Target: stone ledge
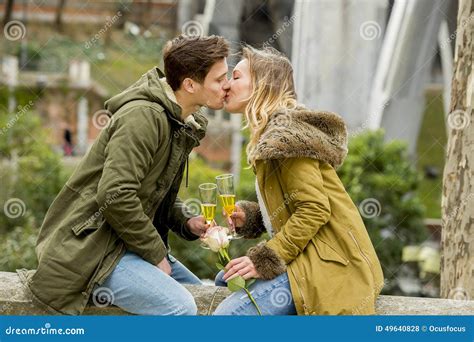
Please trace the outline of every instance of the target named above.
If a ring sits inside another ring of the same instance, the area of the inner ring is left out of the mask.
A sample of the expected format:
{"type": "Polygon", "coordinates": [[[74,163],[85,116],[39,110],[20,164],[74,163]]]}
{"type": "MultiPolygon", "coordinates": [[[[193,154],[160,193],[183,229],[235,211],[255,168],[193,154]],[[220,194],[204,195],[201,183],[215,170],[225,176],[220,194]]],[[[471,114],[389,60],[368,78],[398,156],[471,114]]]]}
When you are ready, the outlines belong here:
{"type": "MultiPolygon", "coordinates": [[[[380,296],[377,302],[376,311],[378,315],[474,315],[474,301],[451,300],[445,299],[412,297],[394,296],[380,296]]],[[[44,315],[48,313],[34,305],[27,293],[17,274],[9,272],[0,272],[0,315],[44,315]]],[[[198,309],[198,315],[209,315],[214,311],[218,304],[230,294],[227,288],[211,286],[206,286],[186,285],[186,287],[194,296],[198,309]]],[[[84,313],[86,315],[128,315],[128,313],[115,306],[101,307],[96,307],[92,305],[87,307],[84,313]]]]}

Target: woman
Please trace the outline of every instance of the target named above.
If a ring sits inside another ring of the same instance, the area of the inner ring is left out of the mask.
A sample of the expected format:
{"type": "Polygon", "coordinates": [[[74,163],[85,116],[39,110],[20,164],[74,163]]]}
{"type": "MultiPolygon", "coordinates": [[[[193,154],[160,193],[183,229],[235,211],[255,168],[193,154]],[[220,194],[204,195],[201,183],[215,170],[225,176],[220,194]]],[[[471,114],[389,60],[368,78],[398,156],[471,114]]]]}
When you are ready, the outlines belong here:
{"type": "MultiPolygon", "coordinates": [[[[383,276],[380,264],[358,210],[348,195],[334,170],[341,165],[347,153],[347,132],[343,120],[334,113],[310,110],[297,103],[291,65],[288,59],[273,49],[258,50],[247,46],[243,50],[243,58],[234,68],[226,103],[226,110],[233,113],[244,113],[250,133],[250,140],[247,147],[248,160],[256,175],[256,188],[258,203],[243,201],[237,203],[237,208],[232,218],[238,232],[248,238],[257,238],[264,230],[268,232],[270,239],[250,249],[246,256],[232,260],[216,278],[216,285],[225,285],[225,281],[240,274],[245,279],[256,278],[250,289],[263,314],[271,315],[370,314],[374,314],[375,301],[383,286],[383,276]]],[[[215,315],[256,315],[256,310],[243,291],[233,294],[224,300],[215,311],[215,315]]]]}

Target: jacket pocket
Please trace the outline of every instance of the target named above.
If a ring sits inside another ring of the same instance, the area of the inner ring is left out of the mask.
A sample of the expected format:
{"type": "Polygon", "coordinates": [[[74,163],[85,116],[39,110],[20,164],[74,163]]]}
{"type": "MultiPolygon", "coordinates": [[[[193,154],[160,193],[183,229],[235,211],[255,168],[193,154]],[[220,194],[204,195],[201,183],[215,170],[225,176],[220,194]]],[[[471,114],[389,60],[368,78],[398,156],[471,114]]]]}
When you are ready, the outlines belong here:
{"type": "Polygon", "coordinates": [[[95,217],[95,215],[93,215],[85,220],[84,222],[81,222],[75,225],[72,229],[73,233],[77,236],[84,234],[90,233],[97,230],[105,221],[105,220],[101,214],[99,217],[95,217]]]}
{"type": "Polygon", "coordinates": [[[360,253],[361,256],[365,261],[368,265],[370,269],[372,272],[373,274],[373,267],[369,257],[366,254],[362,249],[356,238],[354,234],[351,230],[348,230],[348,233],[353,241],[355,245],[360,253]]]}
{"type": "Polygon", "coordinates": [[[342,264],[346,266],[349,264],[349,260],[338,252],[326,242],[316,237],[311,240],[311,241],[314,245],[319,256],[322,260],[336,262],[342,264]]]}

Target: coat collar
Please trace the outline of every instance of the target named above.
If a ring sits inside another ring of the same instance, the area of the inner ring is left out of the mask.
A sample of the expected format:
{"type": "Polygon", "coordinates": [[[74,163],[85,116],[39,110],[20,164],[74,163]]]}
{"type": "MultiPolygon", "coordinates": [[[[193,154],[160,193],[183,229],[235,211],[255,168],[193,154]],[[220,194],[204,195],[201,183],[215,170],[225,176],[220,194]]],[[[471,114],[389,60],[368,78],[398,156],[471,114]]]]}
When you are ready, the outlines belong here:
{"type": "Polygon", "coordinates": [[[311,158],[320,160],[328,163],[336,168],[342,164],[348,152],[347,145],[347,139],[348,139],[346,126],[342,118],[338,115],[334,113],[326,111],[316,111],[310,110],[302,106],[298,106],[297,108],[289,110],[276,112],[271,115],[264,131],[253,153],[254,160],[282,159],[291,158],[311,158]]]}
{"type": "MultiPolygon", "coordinates": [[[[200,110],[191,114],[183,121],[172,118],[179,126],[184,127],[190,127],[196,133],[198,141],[204,137],[208,121],[201,112],[202,108],[200,110]]],[[[165,77],[161,77],[160,80],[166,95],[171,102],[177,107],[179,108],[179,112],[181,112],[181,108],[178,103],[175,95],[171,87],[168,83],[165,77]]]]}

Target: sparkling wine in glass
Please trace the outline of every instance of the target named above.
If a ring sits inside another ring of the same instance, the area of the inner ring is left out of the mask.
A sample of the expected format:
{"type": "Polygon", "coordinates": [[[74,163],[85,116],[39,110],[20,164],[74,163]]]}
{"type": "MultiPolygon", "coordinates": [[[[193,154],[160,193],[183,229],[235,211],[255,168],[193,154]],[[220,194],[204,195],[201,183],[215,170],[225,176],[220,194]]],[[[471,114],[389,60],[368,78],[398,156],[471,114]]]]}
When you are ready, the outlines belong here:
{"type": "MultiPolygon", "coordinates": [[[[223,208],[228,218],[229,218],[231,214],[235,211],[235,199],[236,199],[234,187],[234,176],[231,174],[224,174],[216,177],[216,181],[217,187],[223,208]]],[[[242,237],[236,233],[235,226],[233,223],[230,228],[231,233],[230,238],[233,239],[238,239],[242,237]]]]}
{"type": "MultiPolygon", "coordinates": [[[[199,186],[199,193],[201,201],[201,208],[202,212],[207,224],[211,224],[214,221],[216,213],[217,189],[217,185],[213,183],[205,183],[200,185],[199,186]]],[[[209,249],[205,243],[201,243],[201,247],[206,248],[204,249],[209,249]]]]}

